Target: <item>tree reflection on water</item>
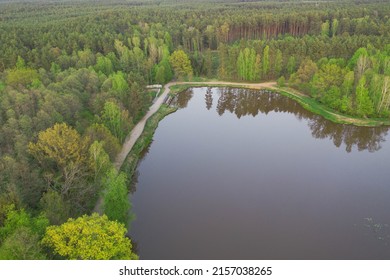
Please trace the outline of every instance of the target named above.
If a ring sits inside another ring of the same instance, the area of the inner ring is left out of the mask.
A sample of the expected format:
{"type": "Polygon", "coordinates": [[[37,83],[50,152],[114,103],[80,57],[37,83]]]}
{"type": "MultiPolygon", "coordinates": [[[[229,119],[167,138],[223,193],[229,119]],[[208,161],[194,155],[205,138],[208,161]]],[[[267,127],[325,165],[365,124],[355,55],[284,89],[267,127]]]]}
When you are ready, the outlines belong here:
{"type": "MultiPolygon", "coordinates": [[[[303,108],[300,104],[293,100],[282,95],[265,90],[257,90],[233,88],[217,88],[214,92],[208,87],[205,96],[205,103],[208,110],[212,109],[213,99],[217,99],[216,108],[217,113],[221,116],[227,111],[234,114],[239,118],[250,115],[256,116],[260,113],[267,115],[270,112],[280,112],[293,114],[300,120],[307,120],[308,125],[312,132],[312,136],[318,139],[330,139],[336,147],[340,147],[342,143],[345,144],[347,152],[351,152],[354,146],[360,151],[367,150],[371,152],[377,151],[381,149],[381,143],[385,141],[385,137],[387,134],[389,127],[360,127],[352,125],[337,124],[327,120],[321,116],[312,113],[303,108]]],[[[190,89],[177,95],[176,105],[184,109],[193,95],[192,89],[190,89]]]]}

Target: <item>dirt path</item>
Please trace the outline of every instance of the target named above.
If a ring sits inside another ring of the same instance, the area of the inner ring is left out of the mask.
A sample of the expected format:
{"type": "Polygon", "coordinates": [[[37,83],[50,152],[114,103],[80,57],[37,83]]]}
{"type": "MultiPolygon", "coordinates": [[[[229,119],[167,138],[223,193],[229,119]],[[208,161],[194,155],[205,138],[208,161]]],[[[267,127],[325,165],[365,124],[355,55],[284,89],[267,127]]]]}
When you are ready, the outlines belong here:
{"type": "Polygon", "coordinates": [[[162,94],[158,97],[153,105],[149,109],[145,116],[139,121],[126,138],[119,154],[118,154],[114,163],[115,168],[119,171],[122,165],[128,154],[131,150],[135,143],[142,133],[144,129],[146,123],[149,118],[156,112],[157,112],[160,107],[168,94],[170,89],[166,85],[162,94]]]}

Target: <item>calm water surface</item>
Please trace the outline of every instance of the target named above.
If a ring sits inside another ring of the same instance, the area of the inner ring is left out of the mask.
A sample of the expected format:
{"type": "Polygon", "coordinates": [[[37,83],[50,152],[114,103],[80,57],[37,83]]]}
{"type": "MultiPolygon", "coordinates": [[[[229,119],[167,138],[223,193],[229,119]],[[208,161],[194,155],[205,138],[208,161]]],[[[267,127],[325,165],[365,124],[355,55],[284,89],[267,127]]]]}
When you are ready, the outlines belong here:
{"type": "Polygon", "coordinates": [[[132,224],[130,233],[135,242],[141,259],[390,259],[390,150],[388,128],[364,128],[334,124],[301,108],[299,104],[278,94],[242,89],[210,88],[194,88],[179,95],[176,102],[181,109],[162,120],[156,131],[153,142],[138,168],[138,179],[132,199],[136,219],[132,224]]]}

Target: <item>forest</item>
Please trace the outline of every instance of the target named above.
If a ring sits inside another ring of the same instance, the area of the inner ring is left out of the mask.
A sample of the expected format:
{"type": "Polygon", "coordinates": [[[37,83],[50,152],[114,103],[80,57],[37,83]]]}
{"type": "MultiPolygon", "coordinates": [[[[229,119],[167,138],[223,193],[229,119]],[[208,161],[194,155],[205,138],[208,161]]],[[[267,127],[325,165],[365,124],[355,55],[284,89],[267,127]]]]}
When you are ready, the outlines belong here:
{"type": "Polygon", "coordinates": [[[155,93],[146,91],[146,85],[155,83],[164,84],[174,79],[190,81],[197,78],[252,82],[277,81],[280,87],[291,87],[309,96],[333,110],[353,117],[383,119],[390,119],[390,6],[388,1],[268,1],[221,0],[192,2],[184,0],[49,1],[0,1],[0,259],[138,259],[126,234],[126,228],[131,221],[131,203],[126,199],[131,180],[125,172],[115,170],[113,163],[126,136],[151,105],[155,93]],[[92,214],[99,196],[103,197],[103,216],[92,214]],[[105,251],[89,249],[84,244],[104,244],[105,251]],[[99,234],[101,240],[95,240],[91,232],[99,234]]]}

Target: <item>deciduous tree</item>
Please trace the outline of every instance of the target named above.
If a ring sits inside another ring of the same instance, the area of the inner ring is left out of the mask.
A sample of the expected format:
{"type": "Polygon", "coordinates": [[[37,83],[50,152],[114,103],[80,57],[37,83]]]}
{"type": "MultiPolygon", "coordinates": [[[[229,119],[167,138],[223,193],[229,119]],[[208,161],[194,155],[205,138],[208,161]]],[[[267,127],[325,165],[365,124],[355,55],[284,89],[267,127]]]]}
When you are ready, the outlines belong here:
{"type": "Polygon", "coordinates": [[[370,98],[367,87],[366,86],[366,78],[363,76],[359,81],[357,86],[356,89],[356,111],[359,116],[363,117],[367,117],[371,115],[374,111],[374,109],[372,101],[370,98]]]}
{"type": "Polygon", "coordinates": [[[117,221],[126,225],[128,225],[130,219],[129,212],[131,206],[128,197],[128,193],[126,184],[127,182],[127,178],[126,174],[122,172],[118,173],[113,167],[106,175],[104,186],[104,191],[103,200],[104,198],[103,206],[104,212],[108,217],[111,220],[117,221]]]}
{"type": "Polygon", "coordinates": [[[263,52],[262,61],[263,64],[262,71],[263,78],[267,78],[269,73],[270,60],[269,55],[269,47],[268,45],[264,48],[263,52]]]}
{"type": "Polygon", "coordinates": [[[85,215],[76,219],[70,219],[65,223],[59,226],[49,226],[43,239],[42,243],[49,248],[56,254],[64,258],[74,260],[104,260],[121,259],[134,260],[139,258],[132,250],[132,245],[130,240],[125,236],[126,232],[126,228],[121,223],[109,220],[106,215],[100,216],[95,212],[90,216],[85,215]]]}
{"type": "Polygon", "coordinates": [[[178,50],[174,52],[173,52],[169,59],[175,74],[179,79],[182,78],[189,76],[190,78],[193,74],[193,72],[192,68],[191,63],[186,53],[182,50],[178,50]]]}
{"type": "Polygon", "coordinates": [[[40,244],[39,236],[35,233],[32,232],[30,228],[24,227],[19,227],[8,237],[4,241],[0,248],[0,259],[13,260],[40,260],[47,259],[43,252],[42,248],[40,244]]]}
{"type": "Polygon", "coordinates": [[[88,144],[88,140],[81,137],[77,131],[64,123],[57,124],[38,134],[38,139],[36,143],[30,142],[29,147],[30,153],[48,169],[52,163],[56,167],[54,171],[60,171],[63,179],[61,183],[61,193],[66,196],[72,187],[73,183],[86,175],[87,167],[88,144]]]}
{"type": "Polygon", "coordinates": [[[124,142],[123,141],[129,130],[132,125],[132,121],[129,116],[128,112],[126,110],[122,110],[117,104],[111,101],[108,101],[104,104],[104,108],[102,114],[102,119],[105,126],[110,130],[113,135],[117,137],[120,142],[124,142]]]}

